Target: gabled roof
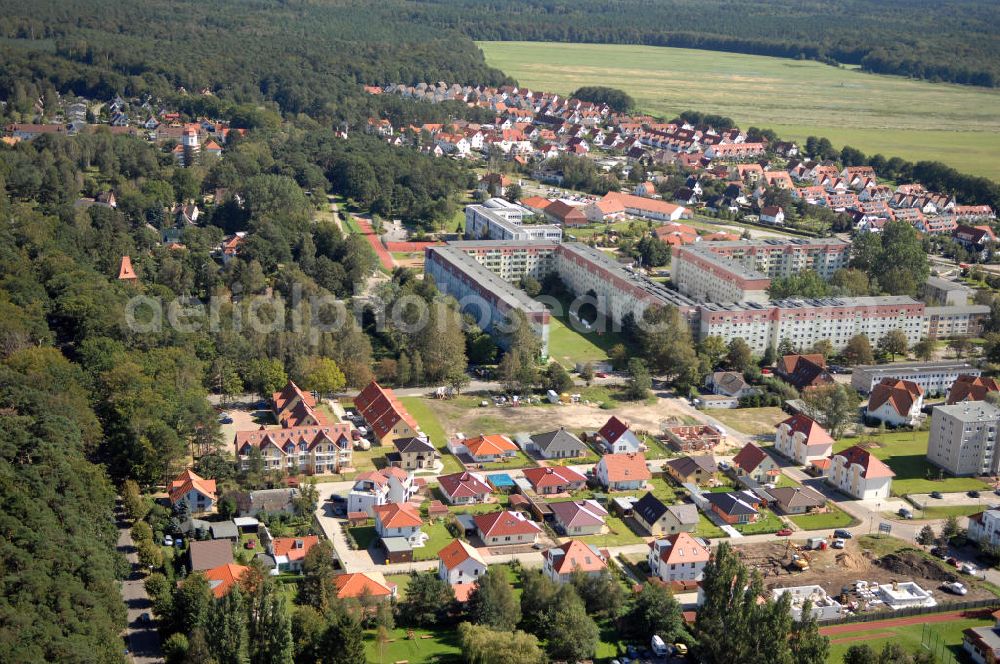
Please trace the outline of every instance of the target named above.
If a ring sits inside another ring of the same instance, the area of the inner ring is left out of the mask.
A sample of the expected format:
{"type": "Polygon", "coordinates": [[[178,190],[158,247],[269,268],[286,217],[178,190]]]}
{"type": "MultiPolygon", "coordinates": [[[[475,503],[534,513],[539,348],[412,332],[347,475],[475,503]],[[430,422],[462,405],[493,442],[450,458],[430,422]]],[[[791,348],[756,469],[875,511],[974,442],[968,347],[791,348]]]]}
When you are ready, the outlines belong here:
{"type": "Polygon", "coordinates": [[[620,419],[616,416],[611,416],[602,428],[597,432],[601,437],[610,444],[613,444],[629,430],[628,424],[620,419]]]}
{"type": "Polygon", "coordinates": [[[824,357],[820,354],[810,354],[806,355],[787,355],[780,358],[776,372],[792,385],[801,390],[815,386],[834,383],[833,378],[826,369],[826,363],[824,357]]]}
{"type": "Polygon", "coordinates": [[[957,377],[948,394],[947,405],[952,405],[964,401],[983,401],[989,392],[1000,392],[1000,385],[995,379],[987,377],[962,374],[957,377]]]}
{"type": "Polygon", "coordinates": [[[428,440],[418,437],[407,437],[393,440],[393,444],[400,453],[435,453],[436,449],[428,440]]]}
{"type": "Polygon", "coordinates": [[[392,503],[388,504],[376,506],[373,509],[376,520],[381,524],[383,528],[393,528],[418,527],[422,526],[422,520],[418,511],[410,503],[392,503]]]}
{"type": "Polygon", "coordinates": [[[138,277],[133,268],[130,257],[128,255],[124,255],[121,260],[120,269],[118,277],[119,280],[136,281],[138,277]]]}
{"type": "Polygon", "coordinates": [[[531,440],[537,448],[544,451],[555,450],[581,450],[586,448],[580,439],[565,429],[561,428],[553,431],[532,435],[531,440]]]}
{"type": "Polygon", "coordinates": [[[289,537],[275,538],[272,542],[273,556],[286,556],[290,561],[304,559],[311,548],[318,544],[319,540],[318,536],[305,536],[301,537],[289,537]]]}
{"type": "Polygon", "coordinates": [[[502,435],[481,435],[474,438],[468,438],[460,441],[468,449],[470,454],[475,457],[482,456],[498,455],[507,452],[516,451],[517,447],[510,439],[502,435]]]}
{"type": "Polygon", "coordinates": [[[661,560],[668,564],[700,562],[708,562],[711,557],[711,551],[698,540],[686,532],[681,532],[659,540],[654,544],[659,546],[661,560]]]}
{"type": "Polygon", "coordinates": [[[751,473],[755,471],[761,463],[770,458],[761,448],[752,443],[747,443],[733,459],[733,465],[741,468],[744,472],[751,473]]]}
{"type": "Polygon", "coordinates": [[[236,582],[245,574],[249,567],[232,563],[228,563],[204,571],[204,574],[209,583],[213,595],[217,598],[223,597],[236,582]]]}
{"type": "Polygon", "coordinates": [[[774,489],[768,489],[767,493],[774,498],[775,503],[784,511],[788,511],[794,508],[802,508],[821,507],[826,504],[826,500],[822,494],[808,487],[797,486],[793,487],[778,487],[774,489]]]}
{"type": "Polygon", "coordinates": [[[538,525],[519,514],[509,511],[500,511],[491,513],[476,515],[473,520],[477,528],[484,537],[490,537],[541,533],[541,529],[538,525]]]}
{"type": "Polygon", "coordinates": [[[388,434],[399,421],[403,421],[415,431],[419,428],[415,420],[395,396],[391,389],[381,387],[376,381],[371,381],[354,399],[354,404],[367,423],[372,427],[378,437],[381,438],[388,434]]]}
{"type": "Polygon", "coordinates": [[[871,413],[887,403],[901,416],[907,416],[917,401],[923,394],[923,389],[916,383],[907,380],[887,378],[883,378],[872,390],[869,397],[868,412],[871,413]]]}
{"type": "Polygon", "coordinates": [[[334,578],[338,599],[351,598],[357,598],[367,594],[374,597],[387,597],[394,594],[395,584],[386,582],[380,573],[350,573],[340,575],[334,578]]]}
{"type": "Polygon", "coordinates": [[[602,464],[606,469],[609,482],[618,482],[635,480],[648,481],[652,476],[647,466],[644,454],[640,453],[626,453],[622,454],[608,454],[603,456],[598,463],[599,468],[602,464]]]}
{"type": "Polygon", "coordinates": [[[608,512],[594,500],[581,500],[579,501],[566,501],[549,503],[549,507],[558,521],[566,527],[578,526],[583,527],[603,525],[608,512]]]}
{"type": "Polygon", "coordinates": [[[311,393],[301,390],[294,381],[289,380],[281,391],[272,394],[272,403],[274,408],[277,413],[283,413],[286,407],[297,399],[310,407],[315,407],[316,403],[315,399],[311,393]]]}
{"type": "Polygon", "coordinates": [[[586,483],[586,477],[578,472],[566,466],[553,466],[547,467],[528,468],[522,471],[524,476],[531,484],[533,488],[537,491],[545,487],[554,486],[562,486],[573,483],[586,483]]]}
{"type": "Polygon", "coordinates": [[[568,574],[578,570],[585,573],[603,571],[607,566],[605,555],[596,548],[579,540],[571,540],[557,547],[547,550],[545,554],[553,570],[558,574],[568,574]]]}
{"type": "Polygon", "coordinates": [[[187,469],[171,481],[168,487],[168,492],[170,503],[175,504],[183,498],[189,491],[193,489],[215,501],[216,497],[216,481],[203,479],[190,469],[187,469]]]}
{"type": "Polygon", "coordinates": [[[467,560],[472,559],[484,567],[486,567],[486,563],[478,550],[467,543],[459,539],[455,539],[438,552],[438,556],[444,565],[445,569],[451,570],[463,563],[467,560]]]}
{"type": "Polygon", "coordinates": [[[741,373],[732,371],[721,371],[712,373],[712,382],[716,389],[728,396],[732,396],[738,394],[748,387],[748,384],[741,373]]]}
{"type": "Polygon", "coordinates": [[[351,427],[349,423],[339,422],[335,424],[308,425],[279,429],[259,429],[235,432],[234,446],[236,455],[248,453],[250,448],[254,447],[263,450],[272,445],[283,452],[290,442],[297,448],[303,443],[310,452],[318,445],[330,442],[344,449],[350,449],[350,437],[351,427]]]}
{"type": "Polygon", "coordinates": [[[667,506],[667,511],[672,514],[679,524],[683,525],[688,524],[696,524],[699,520],[698,508],[693,504],[685,503],[667,506]]]}
{"type": "Polygon", "coordinates": [[[717,471],[717,466],[713,456],[709,454],[708,455],[686,456],[669,460],[665,463],[681,476],[685,477],[700,470],[705,473],[712,474],[717,471]]]}
{"type": "Polygon", "coordinates": [[[895,473],[883,462],[866,450],[856,445],[832,455],[832,458],[843,457],[846,461],[848,466],[855,464],[859,465],[863,468],[862,477],[868,479],[890,477],[894,477],[895,473]]]}
{"type": "Polygon", "coordinates": [[[723,513],[731,516],[740,515],[751,515],[758,514],[758,510],[745,500],[744,492],[736,492],[718,493],[710,492],[703,495],[705,499],[723,513]]]}
{"type": "Polygon", "coordinates": [[[668,511],[668,507],[659,499],[650,492],[648,492],[633,505],[633,512],[640,517],[646,524],[652,524],[659,520],[668,511]]]}
{"type": "Polygon", "coordinates": [[[470,497],[493,493],[491,487],[478,476],[469,472],[462,472],[438,477],[439,486],[447,495],[453,498],[464,497],[470,497]]]}
{"type": "Polygon", "coordinates": [[[229,540],[207,540],[203,541],[189,541],[189,556],[192,572],[210,569],[234,562],[233,551],[233,543],[229,540]]]}
{"type": "Polygon", "coordinates": [[[793,433],[802,433],[805,437],[805,442],[808,447],[826,447],[833,444],[833,439],[816,421],[805,415],[797,414],[780,423],[779,426],[786,425],[790,428],[793,433]]]}

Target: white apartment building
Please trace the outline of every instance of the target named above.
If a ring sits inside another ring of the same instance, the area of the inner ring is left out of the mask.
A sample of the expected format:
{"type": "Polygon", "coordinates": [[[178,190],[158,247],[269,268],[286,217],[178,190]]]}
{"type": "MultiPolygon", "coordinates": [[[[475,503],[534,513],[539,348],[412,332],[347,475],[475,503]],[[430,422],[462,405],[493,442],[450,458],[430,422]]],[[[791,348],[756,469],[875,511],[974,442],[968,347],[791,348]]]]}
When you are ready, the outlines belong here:
{"type": "Polygon", "coordinates": [[[996,454],[997,431],[1000,424],[1000,408],[983,401],[968,401],[949,406],[938,406],[933,409],[927,457],[930,462],[956,476],[997,475],[1000,468],[1000,455],[996,454]]]}
{"type": "Polygon", "coordinates": [[[417,487],[413,486],[413,474],[396,467],[388,467],[381,470],[361,473],[355,479],[355,484],[348,496],[348,512],[365,512],[371,517],[375,516],[374,507],[395,503],[405,503],[416,493],[417,487]]]}
{"type": "MultiPolygon", "coordinates": [[[[951,361],[899,363],[884,365],[869,365],[859,366],[854,369],[851,379],[851,387],[864,394],[868,394],[884,379],[911,381],[921,387],[927,397],[947,393],[960,375],[981,376],[981,370],[964,361],[953,360],[951,361]]],[[[870,340],[874,346],[875,340],[870,340]]]]}
{"type": "Polygon", "coordinates": [[[544,240],[559,242],[562,238],[562,229],[556,225],[544,224],[535,224],[523,225],[524,216],[531,216],[531,211],[521,206],[499,198],[491,198],[481,205],[470,205],[465,208],[465,237],[474,240],[544,240]]]}
{"type": "Polygon", "coordinates": [[[979,543],[987,543],[996,546],[1000,546],[1000,510],[994,509],[989,509],[969,517],[967,533],[969,539],[979,543]]]}
{"type": "Polygon", "coordinates": [[[859,500],[878,500],[888,498],[891,490],[891,482],[894,472],[880,460],[866,450],[858,446],[854,446],[833,455],[827,481],[835,487],[859,500]]]}

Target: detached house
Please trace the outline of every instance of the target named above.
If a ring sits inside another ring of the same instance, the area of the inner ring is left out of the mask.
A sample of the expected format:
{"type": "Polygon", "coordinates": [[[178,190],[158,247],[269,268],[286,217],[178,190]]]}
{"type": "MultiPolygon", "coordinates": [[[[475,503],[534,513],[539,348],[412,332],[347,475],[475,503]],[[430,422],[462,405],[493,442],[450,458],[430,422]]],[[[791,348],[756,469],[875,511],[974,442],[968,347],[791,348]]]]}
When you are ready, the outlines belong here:
{"type": "Polygon", "coordinates": [[[625,491],[642,489],[652,476],[647,466],[644,454],[638,453],[634,454],[608,454],[602,457],[595,467],[595,474],[600,484],[609,490],[625,491]]]}
{"type": "Polygon", "coordinates": [[[918,384],[911,381],[900,379],[884,378],[879,384],[874,387],[869,396],[869,401],[866,411],[866,417],[870,420],[876,420],[892,426],[913,425],[918,422],[923,404],[924,391],[918,384]]]}
{"type": "Polygon", "coordinates": [[[778,424],[775,440],[775,449],[781,454],[801,465],[806,465],[815,460],[827,457],[832,453],[833,439],[816,421],[802,414],[797,414],[778,424]]]}
{"type": "Polygon", "coordinates": [[[421,532],[422,520],[417,509],[409,503],[392,503],[373,507],[376,533],[384,540],[388,538],[405,538],[411,546],[422,546],[428,536],[421,532]]]}
{"type": "Polygon", "coordinates": [[[629,428],[628,424],[613,415],[597,433],[597,440],[607,453],[619,454],[634,453],[644,451],[646,447],[629,428]]]}
{"type": "Polygon", "coordinates": [[[529,468],[523,470],[524,477],[531,485],[535,492],[541,495],[567,493],[581,489],[586,485],[586,477],[578,472],[565,466],[529,468]]]}
{"type": "Polygon", "coordinates": [[[733,459],[732,466],[737,478],[747,478],[760,484],[766,484],[772,482],[780,473],[780,469],[777,463],[763,450],[752,443],[747,443],[733,459]]]}
{"type": "Polygon", "coordinates": [[[547,459],[572,458],[586,456],[588,449],[581,440],[563,428],[553,431],[532,435],[529,440],[529,448],[539,454],[542,458],[547,459]]]}
{"type": "Polygon", "coordinates": [[[711,558],[711,551],[705,543],[685,532],[681,532],[650,543],[648,558],[651,574],[666,582],[696,582],[702,579],[705,567],[711,558]]]}
{"type": "Polygon", "coordinates": [[[886,499],[890,495],[891,483],[894,472],[884,463],[869,452],[858,446],[854,446],[833,455],[827,481],[840,490],[860,500],[886,499]]]}
{"type": "Polygon", "coordinates": [[[549,503],[555,523],[566,536],[581,536],[599,534],[603,529],[608,512],[598,503],[594,500],[581,500],[549,503]]]}
{"type": "Polygon", "coordinates": [[[703,494],[710,508],[714,512],[726,523],[730,525],[752,523],[756,522],[760,515],[761,500],[754,494],[748,491],[738,491],[740,492],[717,493],[709,493],[703,494]]]}
{"type": "Polygon", "coordinates": [[[486,503],[493,489],[478,475],[467,471],[438,477],[439,489],[449,504],[456,505],[486,503]]]}
{"type": "Polygon", "coordinates": [[[985,401],[987,393],[1000,392],[1000,385],[995,379],[981,376],[962,374],[957,377],[948,394],[947,405],[952,405],[966,401],[985,401]]]}
{"type": "Polygon", "coordinates": [[[827,371],[825,357],[820,354],[794,354],[784,356],[779,360],[775,371],[777,375],[800,391],[806,390],[810,388],[834,383],[832,375],[827,371]]]}
{"type": "Polygon", "coordinates": [[[436,449],[425,436],[414,436],[412,437],[399,438],[392,440],[396,451],[386,454],[388,464],[407,470],[433,469],[439,454],[436,449]]]}
{"type": "Polygon", "coordinates": [[[518,513],[507,511],[500,511],[491,513],[476,515],[473,520],[479,537],[486,546],[530,545],[534,544],[542,530],[537,524],[518,513]]]}
{"type": "Polygon", "coordinates": [[[374,507],[394,503],[400,503],[409,501],[418,489],[414,484],[412,474],[399,468],[388,467],[381,470],[363,472],[356,476],[354,486],[348,496],[348,513],[365,513],[370,517],[374,516],[374,507]]]}
{"type": "Polygon", "coordinates": [[[480,578],[487,570],[487,565],[478,550],[462,540],[456,539],[438,552],[439,563],[438,572],[438,577],[453,586],[461,584],[471,584],[480,578]]]}
{"type": "Polygon", "coordinates": [[[274,559],[278,571],[292,571],[297,572],[301,571],[304,559],[310,550],[319,543],[319,536],[305,536],[303,537],[291,537],[275,538],[270,542],[268,550],[274,559]]]}
{"type": "Polygon", "coordinates": [[[381,600],[394,598],[397,594],[397,584],[387,582],[382,574],[377,572],[368,572],[366,573],[350,573],[340,575],[334,578],[338,599],[369,597],[381,600]]]}
{"type": "Polygon", "coordinates": [[[689,483],[696,485],[702,485],[707,484],[713,480],[717,471],[717,465],[713,456],[709,455],[686,456],[668,460],[664,465],[665,472],[679,484],[689,483]]]}
{"type": "Polygon", "coordinates": [[[465,438],[460,435],[448,442],[449,450],[461,459],[463,456],[467,456],[473,463],[489,463],[515,457],[517,453],[517,446],[505,435],[481,435],[474,438],[465,438]]]}
{"type": "Polygon", "coordinates": [[[591,576],[597,576],[603,573],[607,568],[607,554],[590,545],[578,540],[571,540],[561,545],[550,549],[545,552],[543,564],[543,573],[556,583],[565,583],[570,581],[574,573],[581,573],[591,576]]]}
{"type": "Polygon", "coordinates": [[[174,510],[186,509],[190,515],[214,512],[216,507],[217,497],[216,481],[203,479],[191,470],[187,469],[170,482],[167,488],[169,501],[174,510]]]}

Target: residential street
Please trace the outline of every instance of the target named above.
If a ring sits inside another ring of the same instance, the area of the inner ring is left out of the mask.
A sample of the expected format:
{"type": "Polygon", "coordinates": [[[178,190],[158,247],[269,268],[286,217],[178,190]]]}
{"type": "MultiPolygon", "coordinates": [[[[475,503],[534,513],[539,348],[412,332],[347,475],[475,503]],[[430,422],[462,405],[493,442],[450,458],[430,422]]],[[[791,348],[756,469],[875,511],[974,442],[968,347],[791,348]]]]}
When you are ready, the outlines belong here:
{"type": "Polygon", "coordinates": [[[117,524],[119,531],[117,549],[125,555],[131,566],[130,575],[121,583],[121,593],[127,609],[127,624],[125,637],[131,661],[137,664],[154,664],[164,662],[155,621],[145,624],[139,621],[142,614],[147,613],[152,616],[151,602],[144,587],[145,576],[140,572],[135,547],[131,536],[129,524],[125,521],[119,507],[117,524]]]}

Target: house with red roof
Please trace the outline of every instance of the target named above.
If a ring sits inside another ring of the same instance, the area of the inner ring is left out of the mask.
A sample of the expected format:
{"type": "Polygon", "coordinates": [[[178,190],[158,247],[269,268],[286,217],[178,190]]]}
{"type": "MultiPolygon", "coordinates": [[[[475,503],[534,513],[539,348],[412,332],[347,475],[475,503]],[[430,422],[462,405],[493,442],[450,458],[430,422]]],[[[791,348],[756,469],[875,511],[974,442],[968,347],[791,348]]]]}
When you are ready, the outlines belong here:
{"type": "Polygon", "coordinates": [[[352,464],[351,426],[347,423],[321,424],[311,422],[298,426],[278,429],[261,427],[259,429],[236,432],[234,439],[234,451],[243,468],[248,468],[252,449],[259,449],[265,469],[277,471],[286,470],[301,474],[318,474],[339,472],[352,464]]]}
{"type": "Polygon", "coordinates": [[[921,386],[914,382],[908,380],[888,378],[883,378],[881,382],[872,389],[866,409],[866,418],[892,426],[913,425],[918,422],[923,404],[924,391],[921,386]]]}
{"type": "Polygon", "coordinates": [[[776,461],[761,448],[752,443],[747,443],[733,459],[732,466],[737,478],[748,478],[760,484],[766,484],[774,481],[780,474],[780,469],[776,461]]]}
{"type": "Polygon", "coordinates": [[[544,555],[543,568],[543,573],[556,583],[565,583],[570,581],[574,573],[581,573],[591,576],[597,576],[605,572],[607,565],[608,553],[580,540],[574,539],[547,550],[544,555]]]}
{"type": "Polygon", "coordinates": [[[383,575],[377,572],[367,572],[365,573],[350,573],[340,575],[334,578],[338,599],[359,598],[366,596],[378,599],[390,599],[397,596],[397,585],[386,581],[383,575]]]}
{"type": "Polygon", "coordinates": [[[566,466],[552,466],[548,467],[527,468],[523,470],[524,477],[531,485],[535,492],[541,495],[566,493],[582,489],[586,484],[586,477],[578,472],[566,466]]]}
{"type": "Polygon", "coordinates": [[[624,454],[608,454],[603,456],[595,466],[595,475],[601,485],[609,490],[628,491],[643,489],[652,476],[647,466],[644,454],[640,453],[628,453],[624,454]]]}
{"type": "Polygon", "coordinates": [[[192,470],[187,469],[170,482],[167,487],[167,491],[170,504],[177,511],[183,504],[190,515],[212,512],[216,510],[217,494],[216,481],[212,479],[203,479],[192,470]]]}
{"type": "Polygon", "coordinates": [[[130,256],[124,255],[121,260],[118,279],[123,281],[136,282],[138,281],[138,277],[132,265],[130,256]]]}
{"type": "Polygon", "coordinates": [[[272,410],[279,424],[285,429],[304,426],[324,426],[328,423],[326,417],[316,409],[316,401],[312,394],[302,390],[290,379],[283,390],[272,395],[272,410]]]}
{"type": "Polygon", "coordinates": [[[212,593],[215,598],[220,598],[226,595],[229,591],[249,569],[249,567],[232,563],[229,563],[205,570],[203,573],[208,582],[212,593]]]}
{"type": "Polygon", "coordinates": [[[390,389],[381,387],[376,381],[371,381],[354,399],[355,406],[382,445],[390,446],[395,438],[415,437],[421,434],[418,424],[390,389]]]}
{"type": "Polygon", "coordinates": [[[278,571],[289,571],[298,572],[302,570],[303,561],[310,550],[319,543],[319,537],[313,536],[273,538],[268,545],[268,551],[275,560],[278,571]]]}
{"type": "Polygon", "coordinates": [[[680,532],[650,543],[648,562],[652,575],[665,582],[700,581],[703,577],[705,567],[711,558],[711,551],[705,542],[685,532],[680,532]]]}
{"type": "Polygon", "coordinates": [[[492,492],[490,485],[480,476],[471,472],[463,471],[463,472],[446,475],[438,477],[439,490],[449,504],[456,505],[483,503],[487,502],[492,492]]]}
{"type": "Polygon", "coordinates": [[[985,401],[987,393],[1000,392],[1000,385],[995,379],[982,376],[975,376],[967,374],[960,374],[950,389],[947,400],[947,405],[952,405],[965,401],[985,401]]]}
{"type": "Polygon", "coordinates": [[[491,513],[476,515],[473,519],[477,533],[484,544],[488,546],[501,546],[530,545],[535,543],[542,530],[537,524],[519,513],[505,510],[491,513]]]}
{"type": "Polygon", "coordinates": [[[599,534],[603,530],[608,513],[596,500],[578,500],[548,503],[558,530],[567,536],[582,536],[599,534]]]}
{"type": "Polygon", "coordinates": [[[489,463],[515,457],[518,450],[517,445],[506,436],[498,434],[490,435],[480,435],[473,438],[466,438],[460,434],[448,442],[449,450],[457,456],[467,455],[474,463],[489,463]]]}
{"type": "Polygon", "coordinates": [[[545,207],[544,214],[554,222],[566,226],[584,225],[589,221],[584,211],[584,206],[575,205],[571,205],[562,200],[555,200],[545,207]]]}
{"type": "Polygon", "coordinates": [[[376,532],[383,540],[389,538],[404,538],[413,546],[422,546],[427,536],[422,533],[420,529],[423,524],[419,511],[411,503],[401,502],[376,506],[373,508],[376,532]]]}
{"type": "Polygon", "coordinates": [[[657,221],[676,221],[682,218],[691,218],[691,213],[687,208],[661,200],[610,191],[600,200],[622,205],[627,214],[657,221]]]}
{"type": "Polygon", "coordinates": [[[438,577],[452,585],[473,583],[481,577],[487,571],[487,564],[478,550],[460,539],[455,539],[438,552],[439,563],[438,577]]]}
{"type": "Polygon", "coordinates": [[[832,453],[833,439],[814,419],[802,414],[797,414],[778,424],[775,440],[775,448],[779,453],[801,465],[806,465],[815,460],[828,457],[832,453]]]}
{"type": "Polygon", "coordinates": [[[775,371],[777,375],[800,391],[815,387],[831,384],[835,381],[827,369],[826,360],[822,354],[792,354],[781,357],[777,363],[775,371]]]}
{"type": "Polygon", "coordinates": [[[608,453],[618,454],[637,453],[645,450],[645,446],[634,432],[630,430],[628,423],[612,415],[605,424],[597,433],[597,443],[608,453]]]}
{"type": "Polygon", "coordinates": [[[884,499],[889,497],[891,489],[891,482],[895,474],[887,465],[869,452],[859,446],[854,446],[832,455],[827,482],[856,499],[865,500],[884,499]]]}

